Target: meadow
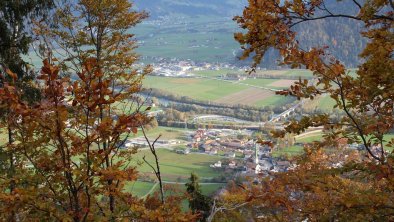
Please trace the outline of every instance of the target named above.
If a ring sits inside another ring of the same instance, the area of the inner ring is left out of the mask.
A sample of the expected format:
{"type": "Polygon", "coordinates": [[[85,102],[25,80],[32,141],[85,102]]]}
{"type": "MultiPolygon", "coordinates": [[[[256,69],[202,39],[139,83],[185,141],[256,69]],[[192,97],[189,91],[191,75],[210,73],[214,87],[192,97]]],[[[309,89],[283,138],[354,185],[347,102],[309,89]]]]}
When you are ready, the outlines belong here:
{"type": "MultiPolygon", "coordinates": [[[[185,181],[189,178],[191,173],[194,172],[202,179],[211,179],[220,176],[221,172],[213,169],[208,166],[222,159],[221,157],[217,156],[213,156],[202,154],[190,154],[186,155],[178,154],[171,150],[163,149],[158,149],[157,151],[159,158],[159,162],[162,173],[163,179],[167,181],[185,181]]],[[[143,157],[146,156],[146,160],[151,164],[155,163],[154,162],[154,158],[150,151],[146,149],[139,151],[134,157],[132,161],[133,165],[137,166],[138,171],[142,173],[152,174],[153,170],[143,161],[143,157]]]]}
{"type": "MultiPolygon", "coordinates": [[[[240,104],[259,106],[281,106],[294,101],[294,99],[276,95],[271,91],[237,83],[239,82],[231,82],[211,79],[195,78],[175,78],[169,77],[149,76],[143,81],[145,88],[154,88],[163,90],[177,95],[184,96],[194,99],[203,101],[223,103],[235,105],[240,104]]],[[[267,80],[267,84],[274,82],[274,81],[267,80]]]]}
{"type": "MultiPolygon", "coordinates": [[[[159,191],[159,187],[158,183],[152,182],[135,181],[128,183],[125,187],[126,191],[131,193],[136,196],[141,197],[146,197],[147,195],[151,195],[159,191]]],[[[206,195],[211,195],[221,188],[225,186],[227,184],[206,184],[202,183],[200,184],[202,193],[206,195]]],[[[174,188],[178,191],[178,195],[181,192],[186,192],[186,188],[184,184],[184,182],[180,183],[172,184],[164,184],[164,187],[168,189],[174,189],[174,188]]]]}
{"type": "Polygon", "coordinates": [[[295,156],[299,155],[303,153],[303,147],[301,146],[290,146],[292,147],[288,147],[276,150],[273,151],[272,154],[273,157],[278,157],[282,156],[286,157],[287,156],[292,157],[290,156],[295,156]]]}

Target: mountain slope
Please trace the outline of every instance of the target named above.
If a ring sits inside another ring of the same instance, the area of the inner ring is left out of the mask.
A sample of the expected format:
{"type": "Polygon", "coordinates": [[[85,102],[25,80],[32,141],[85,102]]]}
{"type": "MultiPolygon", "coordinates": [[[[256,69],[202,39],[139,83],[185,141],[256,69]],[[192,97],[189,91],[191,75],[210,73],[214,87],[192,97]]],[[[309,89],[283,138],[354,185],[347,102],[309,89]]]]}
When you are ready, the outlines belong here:
{"type": "MultiPolygon", "coordinates": [[[[177,58],[182,60],[189,59],[202,62],[224,62],[241,65],[250,65],[250,61],[239,61],[236,57],[240,55],[240,47],[233,37],[233,33],[239,31],[236,24],[231,18],[235,15],[240,15],[247,2],[247,0],[134,0],[138,10],[145,10],[149,12],[151,17],[148,21],[135,30],[138,38],[143,42],[139,51],[144,56],[160,58],[177,58]]],[[[363,25],[353,20],[336,18],[309,22],[296,27],[298,38],[305,49],[315,46],[329,46],[329,52],[350,67],[355,67],[360,61],[358,56],[367,41],[359,35],[363,25]]],[[[334,1],[328,1],[327,7],[332,11],[337,11],[341,13],[356,13],[357,9],[350,0],[344,0],[340,2],[334,1]]],[[[278,58],[275,52],[270,51],[261,65],[266,68],[276,68],[278,58]]]]}

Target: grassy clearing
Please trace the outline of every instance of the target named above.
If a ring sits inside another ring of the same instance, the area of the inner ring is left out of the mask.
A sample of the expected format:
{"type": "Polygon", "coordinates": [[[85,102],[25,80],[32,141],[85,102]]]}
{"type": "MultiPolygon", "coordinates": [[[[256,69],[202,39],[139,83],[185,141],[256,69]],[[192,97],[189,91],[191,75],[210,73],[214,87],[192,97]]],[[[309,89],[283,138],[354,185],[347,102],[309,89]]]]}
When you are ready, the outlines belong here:
{"type": "Polygon", "coordinates": [[[333,108],[336,103],[335,102],[330,96],[325,96],[321,98],[320,97],[318,104],[318,108],[324,111],[331,111],[335,108],[333,108]]]}
{"type": "Polygon", "coordinates": [[[218,190],[224,186],[225,185],[217,184],[206,184],[204,185],[205,184],[201,185],[201,189],[203,194],[207,195],[211,195],[215,193],[218,190]]]}
{"type": "MultiPolygon", "coordinates": [[[[152,194],[155,192],[159,191],[159,187],[156,183],[148,182],[136,181],[130,183],[125,186],[125,190],[128,192],[132,193],[134,195],[139,197],[143,197],[148,194],[152,194]]],[[[201,184],[201,190],[204,195],[211,195],[224,186],[224,184],[201,184]]],[[[184,184],[183,183],[181,184],[171,184],[171,187],[174,187],[178,190],[182,192],[186,192],[186,188],[184,184]]]]}
{"type": "MultiPolygon", "coordinates": [[[[218,190],[226,185],[227,184],[200,184],[201,190],[204,195],[208,195],[208,196],[213,194],[218,190]]],[[[186,187],[184,183],[181,183],[177,184],[170,184],[172,185],[166,184],[167,187],[171,187],[171,188],[175,189],[180,192],[186,192],[186,187]]]]}
{"type": "Polygon", "coordinates": [[[293,146],[289,147],[278,150],[273,151],[272,156],[276,157],[285,156],[292,156],[299,155],[303,153],[303,147],[301,146],[293,146]]]}
{"type": "Polygon", "coordinates": [[[141,197],[142,197],[148,193],[154,187],[155,183],[138,181],[134,181],[136,182],[131,182],[126,185],[125,188],[126,191],[131,193],[136,196],[141,197]]]}
{"type": "Polygon", "coordinates": [[[298,77],[309,78],[307,77],[312,77],[312,73],[313,74],[311,71],[303,69],[291,69],[293,70],[288,70],[287,72],[283,73],[288,76],[298,77]]]}
{"type": "MultiPolygon", "coordinates": [[[[220,157],[201,154],[191,154],[187,155],[177,154],[172,151],[164,149],[160,149],[157,151],[162,174],[164,180],[171,181],[176,181],[178,180],[185,181],[190,175],[193,172],[197,173],[201,178],[211,178],[215,177],[220,176],[221,172],[214,170],[208,166],[221,159],[220,157]]],[[[145,163],[143,163],[143,156],[146,156],[146,158],[150,163],[154,163],[154,159],[152,154],[147,150],[141,150],[134,156],[133,164],[138,165],[138,171],[145,173],[152,173],[152,169],[145,163]]]]}
{"type": "Polygon", "coordinates": [[[313,133],[315,134],[310,134],[304,137],[297,139],[296,138],[296,142],[305,143],[310,143],[316,141],[321,141],[323,137],[323,134],[321,133],[313,133]]]}

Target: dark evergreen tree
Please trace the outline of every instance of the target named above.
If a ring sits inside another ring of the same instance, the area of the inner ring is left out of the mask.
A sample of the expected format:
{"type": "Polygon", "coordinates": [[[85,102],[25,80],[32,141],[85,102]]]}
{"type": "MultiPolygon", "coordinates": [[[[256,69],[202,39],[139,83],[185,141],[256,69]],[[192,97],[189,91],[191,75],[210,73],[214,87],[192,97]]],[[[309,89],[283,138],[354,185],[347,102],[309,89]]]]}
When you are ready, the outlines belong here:
{"type": "Polygon", "coordinates": [[[54,6],[54,0],[1,0],[0,5],[0,76],[4,77],[0,79],[0,87],[8,76],[4,72],[8,69],[17,75],[18,79],[16,83],[18,87],[23,90],[24,98],[28,101],[33,101],[39,99],[39,94],[35,87],[32,87],[31,81],[34,77],[34,74],[27,67],[26,63],[21,57],[29,52],[29,46],[33,39],[31,33],[32,21],[35,19],[40,20],[44,19],[48,13],[54,6]]]}
{"type": "Polygon", "coordinates": [[[189,195],[189,207],[192,211],[194,213],[199,213],[201,216],[199,221],[206,221],[206,220],[210,213],[210,211],[212,204],[212,199],[209,197],[202,194],[200,185],[199,185],[198,181],[199,179],[197,175],[193,173],[191,173],[190,182],[189,182],[185,184],[187,192],[189,195]]]}

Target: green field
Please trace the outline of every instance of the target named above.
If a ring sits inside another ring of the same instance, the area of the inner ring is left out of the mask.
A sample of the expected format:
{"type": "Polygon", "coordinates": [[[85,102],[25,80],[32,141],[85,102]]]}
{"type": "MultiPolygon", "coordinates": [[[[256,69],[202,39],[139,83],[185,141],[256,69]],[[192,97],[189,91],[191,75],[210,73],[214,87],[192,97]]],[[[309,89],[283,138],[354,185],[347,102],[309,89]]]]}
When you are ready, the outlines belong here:
{"type": "Polygon", "coordinates": [[[132,182],[128,183],[125,187],[125,190],[130,193],[131,193],[136,196],[141,197],[145,196],[146,194],[152,190],[154,191],[156,188],[155,183],[138,181],[134,181],[136,182],[132,182]]]}
{"type": "Polygon", "coordinates": [[[260,101],[254,104],[259,107],[264,106],[281,106],[294,102],[296,99],[292,97],[287,97],[279,95],[275,95],[260,101]]]}
{"type": "Polygon", "coordinates": [[[335,108],[333,108],[336,103],[335,102],[332,98],[328,96],[323,96],[325,97],[320,98],[318,102],[318,106],[317,107],[322,110],[325,111],[331,111],[335,108]]]}
{"type": "MultiPolygon", "coordinates": [[[[149,139],[152,140],[156,139],[159,135],[161,135],[160,139],[170,140],[174,139],[179,140],[185,140],[188,138],[185,138],[185,130],[181,128],[175,128],[159,126],[153,129],[146,131],[146,133],[149,139]]],[[[143,137],[142,129],[141,131],[139,128],[137,134],[134,134],[130,135],[130,138],[143,137]]]]}
{"type": "MultiPolygon", "coordinates": [[[[131,182],[125,186],[125,190],[128,192],[132,193],[134,195],[139,197],[143,197],[149,194],[152,194],[159,191],[159,187],[158,183],[149,182],[135,181],[136,182],[131,182]]],[[[211,195],[224,186],[226,185],[224,184],[201,184],[201,190],[203,194],[207,195],[211,195]]],[[[186,188],[183,182],[178,184],[164,184],[166,188],[167,187],[169,186],[174,187],[178,190],[182,192],[186,192],[186,188]]]]}
{"type": "Polygon", "coordinates": [[[229,73],[235,73],[244,74],[244,73],[238,70],[225,69],[222,69],[218,70],[208,70],[194,71],[191,73],[198,75],[198,76],[213,77],[220,77],[229,73]]]}
{"type": "Polygon", "coordinates": [[[217,80],[206,79],[188,78],[176,78],[162,77],[150,76],[145,79],[143,83],[146,88],[155,88],[165,90],[174,93],[178,95],[187,96],[191,98],[205,101],[210,100],[214,100],[219,99],[227,95],[234,93],[239,92],[248,88],[247,86],[225,82],[217,80]]]}
{"type": "MultiPolygon", "coordinates": [[[[279,79],[247,79],[240,82],[254,86],[261,87],[265,87],[275,89],[281,89],[281,87],[276,87],[271,86],[269,85],[275,82],[281,80],[279,79]]],[[[286,88],[284,87],[282,87],[282,88],[286,88]]]]}
{"type": "Polygon", "coordinates": [[[312,100],[304,100],[303,109],[308,112],[312,112],[316,110],[319,110],[325,112],[332,112],[334,109],[335,102],[330,96],[326,95],[320,95],[322,96],[318,96],[312,100]]]}
{"type": "MultiPolygon", "coordinates": [[[[217,177],[221,175],[221,172],[213,169],[208,166],[222,159],[220,157],[201,154],[191,154],[187,155],[177,154],[173,151],[164,149],[159,149],[157,152],[159,157],[159,161],[162,173],[163,179],[169,181],[185,181],[190,175],[193,172],[197,173],[201,179],[205,179],[217,177]]],[[[154,159],[152,154],[147,150],[140,150],[135,156],[133,162],[137,167],[138,165],[138,170],[143,173],[152,173],[153,170],[145,163],[143,163],[143,158],[145,154],[147,160],[152,164],[154,163],[154,159]]]]}
{"type": "Polygon", "coordinates": [[[283,156],[294,156],[299,155],[303,153],[303,147],[301,146],[293,146],[289,147],[273,151],[272,154],[272,156],[276,157],[283,156]]]}
{"type": "Polygon", "coordinates": [[[321,132],[316,133],[310,134],[304,137],[302,137],[298,139],[296,139],[296,142],[305,143],[310,143],[316,141],[321,141],[323,137],[323,133],[321,132]]]}
{"type": "Polygon", "coordinates": [[[291,69],[293,70],[289,70],[284,74],[288,76],[299,77],[303,77],[305,78],[312,77],[312,72],[308,70],[302,69],[291,69]]]}
{"type": "MultiPolygon", "coordinates": [[[[246,91],[254,88],[246,85],[217,80],[196,78],[175,78],[167,77],[149,76],[143,81],[145,88],[154,88],[159,89],[178,95],[183,96],[202,101],[214,101],[234,95],[236,100],[238,93],[242,93],[245,92],[247,95],[246,91]]],[[[264,106],[280,106],[294,101],[294,99],[292,98],[274,95],[274,93],[268,91],[266,92],[261,89],[255,89],[257,90],[261,90],[261,96],[247,105],[264,106]],[[269,93],[268,97],[263,95],[265,93],[269,93]]],[[[231,98],[228,98],[227,102],[231,104],[232,102],[231,98]]],[[[266,79],[267,83],[271,81],[266,79]]]]}

